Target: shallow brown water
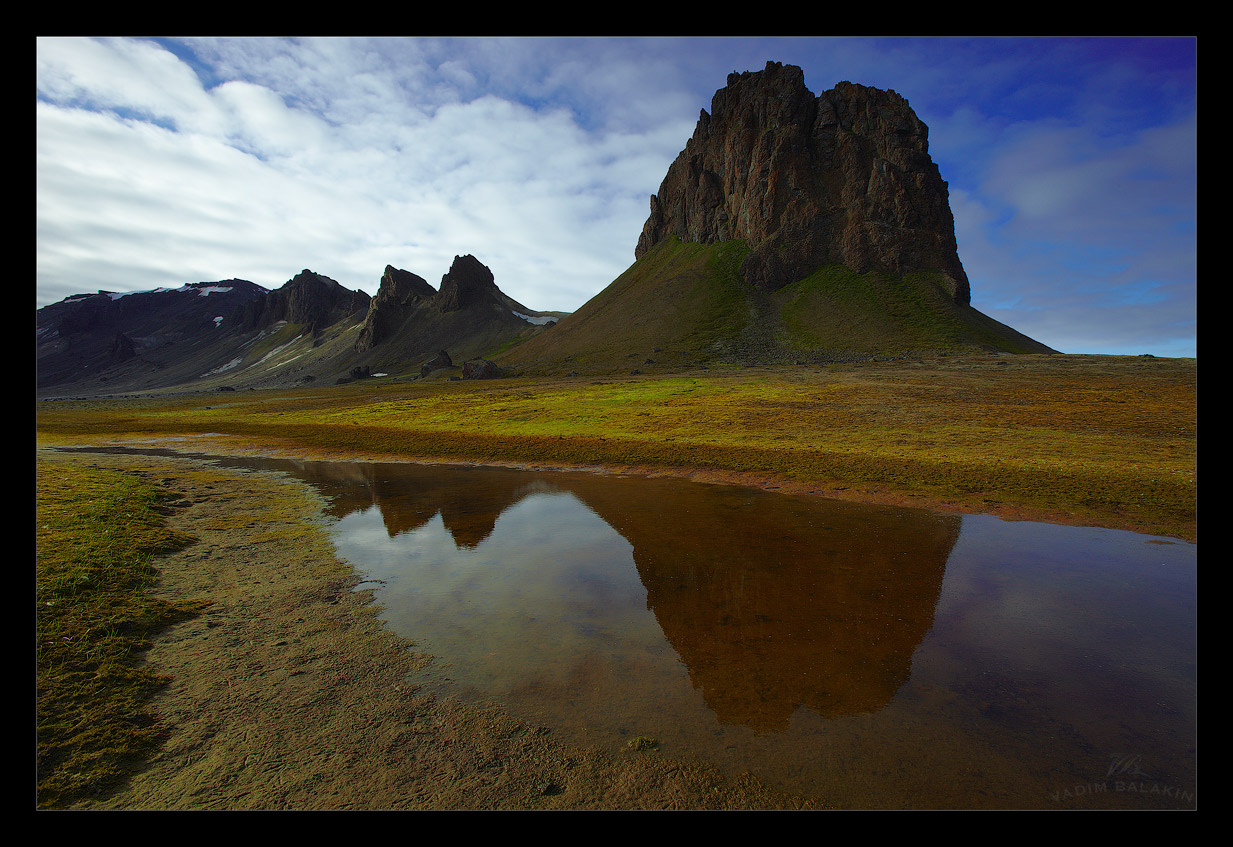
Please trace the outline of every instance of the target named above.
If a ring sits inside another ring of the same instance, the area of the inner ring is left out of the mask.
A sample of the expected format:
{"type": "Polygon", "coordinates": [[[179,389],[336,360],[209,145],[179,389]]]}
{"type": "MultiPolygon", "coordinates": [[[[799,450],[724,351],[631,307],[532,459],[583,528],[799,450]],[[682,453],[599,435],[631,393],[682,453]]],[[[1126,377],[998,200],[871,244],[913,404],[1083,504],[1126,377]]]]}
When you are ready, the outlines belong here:
{"type": "Polygon", "coordinates": [[[1196,545],[1128,533],[854,504],[678,480],[469,467],[219,459],[287,471],[317,486],[329,502],[337,551],[370,581],[390,627],[436,657],[435,692],[470,701],[493,701],[573,742],[617,750],[638,736],[654,737],[663,755],[701,759],[846,808],[1192,808],[1196,806],[1196,545]]]}

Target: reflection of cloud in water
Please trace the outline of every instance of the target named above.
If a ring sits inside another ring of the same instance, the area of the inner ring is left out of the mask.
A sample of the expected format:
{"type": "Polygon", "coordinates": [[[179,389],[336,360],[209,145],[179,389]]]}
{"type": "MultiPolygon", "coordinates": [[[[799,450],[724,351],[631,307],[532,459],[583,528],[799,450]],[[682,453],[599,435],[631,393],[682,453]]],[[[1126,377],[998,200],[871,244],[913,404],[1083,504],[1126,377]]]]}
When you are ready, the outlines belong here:
{"type": "Polygon", "coordinates": [[[457,545],[439,516],[409,532],[392,536],[380,531],[387,521],[372,508],[343,517],[336,526],[339,555],[363,566],[367,576],[387,582],[380,598],[390,625],[448,661],[460,682],[494,693],[522,685],[527,678],[564,679],[582,659],[592,639],[624,644],[660,637],[653,617],[646,611],[646,594],[632,565],[629,544],[570,494],[530,493],[495,520],[493,532],[476,546],[457,545]]]}
{"type": "MultiPolygon", "coordinates": [[[[844,714],[880,708],[909,676],[912,654],[929,628],[948,553],[958,531],[958,519],[915,510],[882,509],[669,480],[626,479],[586,474],[535,474],[497,469],[376,465],[359,491],[332,494],[336,512],[376,502],[388,537],[380,541],[371,505],[365,507],[362,531],[355,512],[340,521],[340,553],[389,585],[381,597],[392,621],[405,620],[407,635],[444,643],[487,638],[506,665],[499,675],[514,687],[518,679],[574,673],[598,651],[619,663],[614,644],[645,654],[648,642],[666,637],[719,720],[767,730],[779,730],[802,704],[820,714],[844,714]]],[[[315,469],[317,478],[339,480],[326,469],[315,469]]],[[[344,487],[355,484],[354,471],[347,471],[344,487]]]]}

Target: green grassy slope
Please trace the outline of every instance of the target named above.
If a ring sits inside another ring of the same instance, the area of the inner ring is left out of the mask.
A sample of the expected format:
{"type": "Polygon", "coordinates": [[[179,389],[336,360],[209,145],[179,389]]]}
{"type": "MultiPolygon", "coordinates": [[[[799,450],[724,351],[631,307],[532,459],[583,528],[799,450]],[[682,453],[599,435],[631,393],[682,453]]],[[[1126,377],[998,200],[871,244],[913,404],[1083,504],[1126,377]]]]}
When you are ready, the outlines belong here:
{"type": "Polygon", "coordinates": [[[501,353],[502,363],[568,371],[574,368],[599,371],[635,367],[649,357],[677,365],[712,356],[706,352],[745,325],[748,310],[743,283],[735,273],[747,250],[740,242],[709,246],[670,240],[656,247],[577,311],[561,320],[555,328],[501,353]]]}
{"type": "Polygon", "coordinates": [[[810,355],[843,350],[880,353],[911,349],[946,350],[982,350],[987,352],[1044,353],[1056,352],[968,306],[955,304],[945,287],[940,273],[924,272],[898,276],[878,273],[858,274],[840,265],[831,265],[770,295],[777,305],[785,327],[783,343],[810,355]]]}
{"type": "Polygon", "coordinates": [[[837,265],[823,268],[807,278],[775,292],[758,291],[745,284],[737,271],[749,248],[739,240],[706,246],[670,238],[656,246],[589,302],[550,331],[501,352],[500,363],[526,372],[565,373],[573,371],[598,373],[701,364],[775,364],[896,353],[908,350],[976,350],[1029,353],[1053,351],[967,306],[956,305],[946,293],[939,274],[921,273],[899,277],[879,273],[859,274],[837,265]]]}

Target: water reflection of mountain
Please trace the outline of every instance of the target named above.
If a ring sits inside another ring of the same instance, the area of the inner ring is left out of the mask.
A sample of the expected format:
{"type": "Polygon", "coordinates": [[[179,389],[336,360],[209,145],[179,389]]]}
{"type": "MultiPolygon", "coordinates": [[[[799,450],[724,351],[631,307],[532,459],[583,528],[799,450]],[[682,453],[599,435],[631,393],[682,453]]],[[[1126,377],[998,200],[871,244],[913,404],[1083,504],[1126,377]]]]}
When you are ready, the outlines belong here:
{"type": "Polygon", "coordinates": [[[458,548],[475,548],[490,536],[501,513],[530,494],[545,489],[545,484],[533,474],[510,469],[478,467],[324,462],[284,463],[292,473],[317,487],[329,501],[325,512],[336,519],[377,505],[390,537],[418,529],[439,514],[458,548]]]}
{"type": "Polygon", "coordinates": [[[913,654],[932,625],[946,563],[960,530],[960,518],[917,510],[874,507],[666,479],[619,478],[595,474],[537,473],[508,469],[387,464],[297,463],[292,472],[318,487],[330,502],[329,513],[337,518],[376,505],[391,536],[420,527],[440,513],[457,546],[473,549],[489,537],[501,513],[535,491],[565,491],[574,495],[628,541],[652,611],[709,706],[722,722],[746,725],[760,731],[781,731],[800,706],[825,716],[869,712],[886,704],[909,676],[913,654]]]}
{"type": "Polygon", "coordinates": [[[691,679],[721,721],[746,725],[761,731],[781,730],[799,706],[828,717],[870,711],[885,705],[908,678],[913,654],[931,627],[947,559],[960,531],[960,518],[915,510],[870,507],[834,501],[780,496],[736,488],[680,484],[676,481],[638,480],[638,495],[631,498],[597,478],[571,483],[568,487],[629,541],[652,608],[664,632],[689,669],[691,679]]]}

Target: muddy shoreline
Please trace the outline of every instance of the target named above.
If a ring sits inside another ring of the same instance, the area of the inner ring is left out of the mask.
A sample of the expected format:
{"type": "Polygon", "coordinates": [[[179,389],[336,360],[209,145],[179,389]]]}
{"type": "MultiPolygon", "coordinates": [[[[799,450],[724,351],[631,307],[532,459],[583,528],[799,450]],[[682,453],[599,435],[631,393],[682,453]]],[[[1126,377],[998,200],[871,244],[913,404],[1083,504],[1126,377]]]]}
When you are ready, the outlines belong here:
{"type": "Polygon", "coordinates": [[[482,707],[433,697],[423,691],[433,660],[384,628],[371,592],[354,590],[361,577],[335,556],[321,516],[322,501],[311,488],[282,474],[226,469],[192,458],[88,453],[57,453],[58,460],[136,473],[173,495],[169,525],[198,539],[189,548],[158,558],[160,597],[210,599],[206,613],[164,631],[147,653],[145,662],[173,679],[152,705],[172,731],[161,751],[112,795],[79,803],[77,809],[354,810],[503,810],[766,809],[824,808],[824,797],[785,797],[750,775],[725,775],[706,763],[671,760],[654,750],[630,750],[617,738],[609,747],[581,748],[558,742],[550,727],[532,725],[494,706],[482,707]]]}

